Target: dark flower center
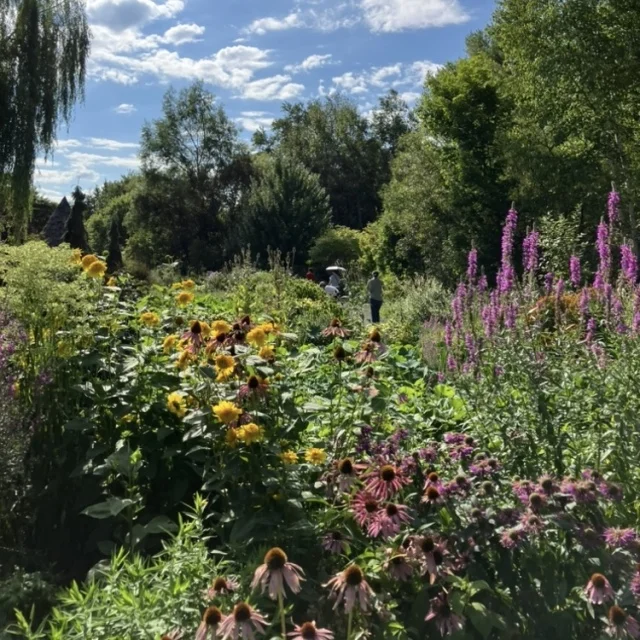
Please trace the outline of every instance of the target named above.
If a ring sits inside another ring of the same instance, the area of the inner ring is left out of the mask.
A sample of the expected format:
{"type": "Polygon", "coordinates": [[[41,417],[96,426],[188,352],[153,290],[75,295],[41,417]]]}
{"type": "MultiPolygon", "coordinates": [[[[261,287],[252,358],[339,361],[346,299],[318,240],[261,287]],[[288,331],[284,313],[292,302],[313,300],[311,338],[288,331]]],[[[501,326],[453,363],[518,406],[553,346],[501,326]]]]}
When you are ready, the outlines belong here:
{"type": "Polygon", "coordinates": [[[616,626],[621,626],[625,623],[627,616],[623,609],[617,606],[612,606],[609,611],[608,617],[611,623],[616,626]]]}
{"type": "Polygon", "coordinates": [[[440,565],[443,563],[444,557],[442,553],[439,549],[434,549],[433,554],[434,560],[436,565],[440,565]]]}
{"type": "Polygon", "coordinates": [[[541,495],[536,493],[534,493],[530,495],[529,499],[529,503],[532,507],[537,508],[541,507],[543,503],[543,499],[541,495]]]}
{"type": "Polygon", "coordinates": [[[466,436],[464,440],[465,444],[469,446],[473,446],[475,442],[473,437],[469,436],[466,436]]]}
{"type": "Polygon", "coordinates": [[[194,321],[191,325],[191,332],[196,335],[200,334],[202,332],[202,328],[200,322],[198,321],[194,321]]]}
{"type": "Polygon", "coordinates": [[[553,488],[553,483],[552,479],[548,478],[546,478],[542,481],[541,486],[545,492],[550,492],[553,488]]]}
{"type": "Polygon", "coordinates": [[[260,380],[254,375],[253,375],[249,377],[248,384],[249,389],[255,390],[256,388],[257,390],[260,385],[260,380]]]}
{"type": "Polygon", "coordinates": [[[386,507],[386,513],[388,517],[394,517],[398,515],[399,511],[397,505],[393,504],[388,504],[386,507]]]}
{"type": "Polygon", "coordinates": [[[519,533],[516,529],[512,529],[508,534],[509,539],[513,541],[518,541],[519,539],[519,533]]]}
{"type": "Polygon", "coordinates": [[[336,541],[342,541],[343,537],[341,533],[339,532],[333,532],[331,535],[333,540],[336,541]]]}
{"type": "Polygon", "coordinates": [[[536,516],[530,516],[527,521],[529,526],[533,526],[535,527],[540,525],[541,524],[541,520],[536,516]]]}
{"type": "Polygon", "coordinates": [[[435,472],[431,472],[430,474],[429,472],[428,479],[429,481],[434,483],[438,482],[439,478],[438,474],[435,472]]]}
{"type": "Polygon", "coordinates": [[[440,497],[440,493],[436,487],[431,486],[427,488],[426,493],[427,499],[431,501],[435,501],[440,497]]]}
{"type": "Polygon", "coordinates": [[[389,465],[386,465],[382,467],[380,474],[382,479],[386,482],[392,482],[396,477],[396,472],[393,466],[389,465]]]}
{"type": "Polygon", "coordinates": [[[219,343],[224,343],[227,337],[228,336],[224,333],[218,333],[216,337],[216,341],[219,343]]]}
{"type": "Polygon", "coordinates": [[[489,495],[493,494],[493,492],[494,488],[492,483],[488,481],[482,484],[482,488],[485,493],[489,495]]]}
{"type": "Polygon", "coordinates": [[[300,636],[305,640],[314,640],[318,637],[316,631],[314,623],[310,622],[305,622],[300,628],[300,636]]]}
{"type": "Polygon", "coordinates": [[[357,586],[361,584],[364,579],[364,576],[361,569],[357,566],[354,565],[345,570],[344,576],[346,583],[350,586],[357,586]]]}
{"type": "Polygon", "coordinates": [[[352,474],[354,470],[352,461],[348,458],[344,458],[339,464],[339,469],[340,473],[348,475],[352,474]]]}
{"type": "Polygon", "coordinates": [[[366,377],[371,378],[373,378],[374,374],[374,370],[370,365],[366,370],[366,377]]]}
{"type": "Polygon", "coordinates": [[[340,361],[345,359],[346,357],[346,352],[342,346],[337,346],[334,351],[334,357],[335,359],[340,361]]]}
{"type": "Polygon", "coordinates": [[[605,587],[606,582],[606,578],[601,574],[597,573],[594,573],[591,577],[591,582],[596,589],[601,589],[605,587]]]}
{"type": "Polygon", "coordinates": [[[589,481],[585,483],[586,488],[590,491],[595,491],[597,487],[596,488],[596,484],[592,481],[589,481]]]}
{"type": "Polygon", "coordinates": [[[379,343],[381,342],[381,336],[380,332],[376,329],[377,330],[372,331],[369,338],[372,342],[379,343]]]}
{"type": "Polygon", "coordinates": [[[269,550],[264,558],[264,562],[270,570],[281,570],[285,565],[287,561],[287,557],[285,552],[281,549],[276,547],[269,550]]]}
{"type": "Polygon", "coordinates": [[[472,510],[471,514],[473,518],[478,519],[482,518],[482,511],[479,509],[476,508],[472,510]]]}
{"type": "Polygon", "coordinates": [[[433,552],[435,548],[435,543],[432,537],[426,537],[422,539],[421,545],[421,549],[425,554],[433,552]]]}
{"type": "Polygon", "coordinates": [[[495,469],[497,466],[497,460],[493,458],[492,458],[488,460],[487,463],[492,469],[495,469]]]}
{"type": "Polygon", "coordinates": [[[334,318],[331,322],[330,326],[336,328],[341,327],[341,323],[339,319],[338,318],[334,318]]]}
{"type": "Polygon", "coordinates": [[[249,621],[251,617],[251,610],[250,606],[245,603],[239,603],[234,607],[233,614],[234,618],[236,622],[241,623],[249,621]]]}
{"type": "Polygon", "coordinates": [[[215,580],[213,585],[213,589],[217,591],[226,590],[227,588],[227,582],[225,578],[220,577],[215,580]]]}
{"type": "Polygon", "coordinates": [[[377,511],[378,509],[378,502],[374,499],[368,499],[365,503],[365,509],[368,513],[372,513],[377,511]]]}
{"type": "Polygon", "coordinates": [[[203,616],[203,620],[207,626],[214,626],[220,623],[222,619],[222,615],[220,610],[216,606],[211,606],[206,609],[203,616]]]}
{"type": "Polygon", "coordinates": [[[251,323],[251,319],[249,315],[245,315],[241,320],[241,324],[244,325],[250,325],[251,323]]]}
{"type": "Polygon", "coordinates": [[[462,486],[466,485],[467,481],[467,478],[464,476],[460,475],[455,478],[455,481],[458,486],[462,486]]]}
{"type": "Polygon", "coordinates": [[[616,485],[610,485],[608,488],[609,495],[613,497],[618,495],[620,494],[620,490],[618,486],[616,485]]]}

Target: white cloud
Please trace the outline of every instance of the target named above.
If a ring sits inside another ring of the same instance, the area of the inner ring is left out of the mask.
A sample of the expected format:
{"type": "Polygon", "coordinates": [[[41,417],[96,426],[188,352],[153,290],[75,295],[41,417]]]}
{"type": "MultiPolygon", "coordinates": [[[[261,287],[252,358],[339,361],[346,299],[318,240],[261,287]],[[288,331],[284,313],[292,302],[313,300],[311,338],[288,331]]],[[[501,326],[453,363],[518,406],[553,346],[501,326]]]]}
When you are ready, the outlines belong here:
{"type": "Polygon", "coordinates": [[[399,97],[407,103],[407,104],[412,105],[420,98],[422,94],[417,92],[413,92],[409,91],[410,92],[403,92],[399,94],[399,97]]]}
{"type": "Polygon", "coordinates": [[[81,147],[82,143],[76,139],[65,139],[61,140],[57,140],[55,147],[56,150],[64,152],[65,149],[76,147],[81,147]]]}
{"type": "Polygon", "coordinates": [[[330,63],[332,56],[331,54],[325,54],[323,55],[315,54],[308,57],[299,64],[295,65],[289,65],[285,66],[285,71],[292,73],[297,73],[302,71],[307,72],[313,69],[322,67],[330,63]]]}
{"type": "Polygon", "coordinates": [[[441,67],[437,64],[429,61],[417,61],[410,64],[399,63],[383,67],[375,67],[369,70],[358,73],[348,72],[332,79],[334,85],[329,94],[338,90],[355,95],[368,93],[374,88],[379,91],[399,87],[408,87],[406,94],[411,89],[421,88],[427,75],[436,73],[441,67]]]}
{"type": "Polygon", "coordinates": [[[129,142],[123,142],[110,139],[98,138],[91,137],[87,139],[89,140],[88,146],[99,148],[101,148],[112,151],[127,149],[134,149],[139,147],[139,143],[129,142]]]}
{"type": "Polygon", "coordinates": [[[167,30],[162,38],[163,43],[172,44],[177,46],[183,44],[201,41],[202,39],[198,37],[203,35],[205,31],[205,27],[193,23],[189,24],[179,24],[167,30]]]}
{"type": "Polygon", "coordinates": [[[298,97],[304,90],[304,85],[290,82],[291,78],[289,75],[277,75],[246,83],[242,88],[241,97],[247,99],[264,100],[289,100],[298,97]]]}
{"type": "Polygon", "coordinates": [[[360,0],[360,4],[366,22],[374,32],[395,32],[410,29],[421,29],[462,23],[467,21],[469,17],[460,4],[458,0],[360,0]]]}
{"type": "Polygon", "coordinates": [[[134,155],[124,156],[109,156],[98,154],[82,152],[71,152],[66,156],[71,166],[89,170],[90,167],[96,166],[108,166],[129,169],[135,169],[139,168],[140,162],[138,157],[134,155]]]}
{"type": "Polygon", "coordinates": [[[255,20],[247,27],[243,29],[243,33],[250,34],[264,35],[268,32],[275,31],[280,31],[305,26],[298,12],[293,12],[283,18],[266,17],[255,20]]]}
{"type": "Polygon", "coordinates": [[[269,116],[268,112],[258,111],[242,111],[240,117],[235,118],[235,121],[244,129],[252,133],[261,128],[268,129],[271,125],[274,118],[269,116]]]}
{"type": "Polygon", "coordinates": [[[162,2],[156,2],[152,0],[88,0],[87,5],[88,14],[92,24],[105,26],[115,31],[122,31],[128,28],[139,26],[160,18],[166,19],[174,17],[184,9],[184,0],[166,0],[162,2]]]}
{"type": "Polygon", "coordinates": [[[119,114],[127,115],[137,111],[136,107],[132,104],[127,103],[123,103],[114,108],[114,111],[119,114]]]}
{"type": "Polygon", "coordinates": [[[136,84],[139,80],[138,75],[117,69],[107,68],[95,66],[90,63],[88,73],[90,77],[96,80],[113,82],[118,84],[129,85],[136,84]]]}
{"type": "Polygon", "coordinates": [[[40,185],[51,185],[70,188],[81,181],[94,184],[100,180],[100,174],[92,169],[84,168],[80,169],[76,168],[64,170],[60,170],[50,169],[45,166],[37,166],[34,176],[37,188],[41,189],[40,185]]]}

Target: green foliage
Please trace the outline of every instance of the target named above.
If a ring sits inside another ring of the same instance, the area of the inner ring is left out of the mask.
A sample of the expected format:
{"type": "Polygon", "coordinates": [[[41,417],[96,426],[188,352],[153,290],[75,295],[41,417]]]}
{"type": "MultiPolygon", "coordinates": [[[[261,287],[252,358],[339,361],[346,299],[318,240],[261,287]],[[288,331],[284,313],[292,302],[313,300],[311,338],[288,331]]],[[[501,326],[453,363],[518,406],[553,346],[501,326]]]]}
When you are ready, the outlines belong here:
{"type": "Polygon", "coordinates": [[[312,243],[329,226],[331,211],[327,196],[317,176],[310,173],[303,165],[283,157],[277,156],[266,160],[260,170],[259,175],[252,185],[247,214],[244,224],[244,245],[250,246],[255,250],[263,250],[268,247],[293,256],[297,264],[304,264],[312,243]]]}
{"type": "Polygon", "coordinates": [[[348,266],[360,260],[361,256],[360,240],[362,233],[346,227],[332,227],[316,239],[309,253],[309,258],[314,267],[320,269],[337,263],[348,266]]]}
{"type": "Polygon", "coordinates": [[[107,268],[110,273],[114,273],[121,269],[123,263],[120,244],[120,235],[119,231],[120,225],[118,219],[114,216],[112,219],[109,231],[109,247],[107,257],[107,268]]]}
{"type": "Polygon", "coordinates": [[[572,254],[582,259],[586,255],[587,243],[586,235],[581,229],[581,220],[582,214],[581,209],[577,209],[569,215],[554,216],[549,213],[540,219],[539,226],[541,234],[541,246],[543,250],[542,263],[545,271],[553,273],[560,277],[569,277],[569,261],[572,254]]]}
{"type": "Polygon", "coordinates": [[[40,622],[49,612],[55,600],[56,594],[56,586],[51,583],[48,577],[40,573],[28,573],[18,568],[15,572],[0,582],[0,629],[4,629],[11,623],[15,621],[14,611],[32,611],[35,623],[40,622]]]}
{"type": "Polygon", "coordinates": [[[11,194],[0,192],[0,198],[8,196],[4,201],[0,200],[0,211],[11,208],[13,215],[10,231],[18,241],[24,240],[27,232],[32,178],[36,157],[40,153],[50,151],[60,119],[68,122],[75,102],[83,95],[87,56],[89,51],[89,32],[84,3],[79,0],[67,0],[63,2],[51,2],[47,0],[0,0],[0,174],[9,174],[11,178],[11,194]]]}

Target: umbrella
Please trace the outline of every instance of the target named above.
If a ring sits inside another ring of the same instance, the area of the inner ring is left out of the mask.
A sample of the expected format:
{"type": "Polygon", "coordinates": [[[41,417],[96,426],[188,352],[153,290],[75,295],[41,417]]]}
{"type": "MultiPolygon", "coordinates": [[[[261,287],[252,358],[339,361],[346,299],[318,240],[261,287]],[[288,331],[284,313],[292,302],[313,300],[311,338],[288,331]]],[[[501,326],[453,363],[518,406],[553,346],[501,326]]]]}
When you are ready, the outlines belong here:
{"type": "Polygon", "coordinates": [[[344,267],[338,266],[329,266],[331,267],[327,267],[326,270],[328,272],[346,272],[346,270],[344,267]]]}

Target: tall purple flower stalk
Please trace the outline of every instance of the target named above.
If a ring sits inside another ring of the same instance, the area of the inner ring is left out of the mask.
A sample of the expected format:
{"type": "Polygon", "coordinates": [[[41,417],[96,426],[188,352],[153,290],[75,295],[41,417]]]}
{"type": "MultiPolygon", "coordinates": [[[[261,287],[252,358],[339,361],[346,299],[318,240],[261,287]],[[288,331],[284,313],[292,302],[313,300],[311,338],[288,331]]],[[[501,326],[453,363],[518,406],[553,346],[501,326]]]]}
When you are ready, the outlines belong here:
{"type": "Polygon", "coordinates": [[[593,342],[597,328],[596,320],[592,318],[588,320],[586,328],[586,342],[590,344],[593,342]]]}
{"type": "Polygon", "coordinates": [[[462,330],[467,299],[467,287],[461,282],[458,286],[455,296],[452,302],[452,307],[454,323],[454,326],[458,332],[461,332],[462,330]]]}
{"type": "Polygon", "coordinates": [[[477,289],[479,293],[481,293],[485,292],[488,288],[488,283],[487,278],[485,274],[482,274],[478,280],[477,289]]]}
{"type": "Polygon", "coordinates": [[[638,273],[638,266],[637,257],[631,246],[625,243],[620,246],[621,252],[621,269],[623,277],[629,284],[634,285],[636,284],[638,273]]]}
{"type": "Polygon", "coordinates": [[[449,348],[451,348],[453,341],[453,333],[452,326],[448,320],[445,325],[444,334],[444,339],[445,345],[449,348]]]}
{"type": "Polygon", "coordinates": [[[581,278],[581,266],[580,259],[576,256],[571,256],[569,261],[570,281],[573,286],[577,288],[580,286],[581,278]]]}
{"type": "Polygon", "coordinates": [[[516,325],[517,310],[517,306],[514,304],[508,304],[504,312],[504,319],[505,327],[509,329],[514,329],[516,325]]]}
{"type": "Polygon", "coordinates": [[[599,263],[598,270],[594,284],[597,289],[601,290],[608,281],[611,265],[611,252],[609,242],[609,228],[605,222],[602,220],[598,226],[596,244],[599,257],[599,263]]]}
{"type": "Polygon", "coordinates": [[[553,286],[554,276],[553,272],[549,272],[545,274],[544,279],[544,289],[546,295],[550,294],[553,286]]]}
{"type": "Polygon", "coordinates": [[[590,298],[589,291],[586,287],[582,289],[579,300],[579,309],[582,317],[586,318],[589,310],[589,306],[590,298]]]}
{"type": "Polygon", "coordinates": [[[477,277],[478,261],[478,251],[474,248],[469,251],[468,258],[467,277],[470,285],[473,285],[475,282],[477,277]]]}
{"type": "Polygon", "coordinates": [[[559,305],[560,300],[561,300],[565,290],[565,284],[563,279],[559,278],[556,284],[555,290],[556,294],[556,301],[559,305]]]}
{"type": "Polygon", "coordinates": [[[498,288],[501,293],[508,293],[512,290],[515,279],[515,274],[512,262],[512,257],[514,241],[515,231],[517,225],[518,215],[515,209],[511,208],[508,213],[503,231],[502,240],[502,256],[501,267],[498,276],[498,288]]]}
{"type": "Polygon", "coordinates": [[[613,188],[608,197],[607,208],[609,222],[612,228],[619,218],[620,194],[613,188]]]}
{"type": "Polygon", "coordinates": [[[632,329],[634,333],[638,334],[640,331],[640,288],[637,287],[635,293],[634,299],[633,312],[632,329]]]}
{"type": "Polygon", "coordinates": [[[526,236],[523,242],[523,266],[526,273],[533,273],[538,269],[539,255],[539,244],[540,234],[534,230],[526,236]]]}

